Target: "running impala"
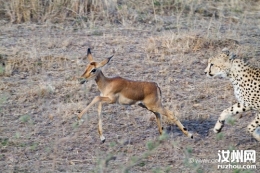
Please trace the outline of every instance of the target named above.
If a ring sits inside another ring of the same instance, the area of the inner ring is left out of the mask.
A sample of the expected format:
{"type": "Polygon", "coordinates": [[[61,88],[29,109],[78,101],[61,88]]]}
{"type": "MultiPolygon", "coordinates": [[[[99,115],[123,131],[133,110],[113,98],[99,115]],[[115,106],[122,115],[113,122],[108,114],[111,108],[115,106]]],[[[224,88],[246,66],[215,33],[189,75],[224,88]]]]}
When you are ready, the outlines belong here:
{"type": "Polygon", "coordinates": [[[97,85],[100,92],[101,92],[100,96],[96,96],[86,108],[77,116],[79,120],[88,110],[92,106],[98,102],[98,130],[100,139],[104,144],[105,140],[102,131],[102,121],[101,114],[102,104],[105,103],[111,104],[118,103],[124,105],[132,105],[139,101],[138,105],[154,113],[156,117],[156,120],[160,135],[163,131],[161,120],[161,115],[166,116],[169,121],[176,124],[186,136],[193,138],[193,135],[187,130],[173,113],[162,106],[161,99],[161,91],[159,87],[156,82],[136,81],[130,80],[119,77],[115,77],[111,78],[106,77],[100,69],[109,62],[113,56],[110,57],[100,62],[96,62],[93,58],[89,47],[87,54],[87,58],[89,62],[87,66],[85,71],[81,77],[85,80],[81,83],[83,83],[87,80],[94,79],[97,85]]]}

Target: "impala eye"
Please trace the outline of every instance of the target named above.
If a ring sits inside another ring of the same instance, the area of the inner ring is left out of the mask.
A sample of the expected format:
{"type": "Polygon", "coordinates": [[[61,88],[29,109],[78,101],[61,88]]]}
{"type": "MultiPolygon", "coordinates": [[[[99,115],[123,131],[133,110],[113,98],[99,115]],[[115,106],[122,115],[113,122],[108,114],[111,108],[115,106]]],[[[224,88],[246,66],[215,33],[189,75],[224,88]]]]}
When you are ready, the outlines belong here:
{"type": "Polygon", "coordinates": [[[214,64],[210,64],[211,68],[214,64]]]}
{"type": "Polygon", "coordinates": [[[92,69],[91,72],[94,73],[96,72],[96,69],[92,69]]]}

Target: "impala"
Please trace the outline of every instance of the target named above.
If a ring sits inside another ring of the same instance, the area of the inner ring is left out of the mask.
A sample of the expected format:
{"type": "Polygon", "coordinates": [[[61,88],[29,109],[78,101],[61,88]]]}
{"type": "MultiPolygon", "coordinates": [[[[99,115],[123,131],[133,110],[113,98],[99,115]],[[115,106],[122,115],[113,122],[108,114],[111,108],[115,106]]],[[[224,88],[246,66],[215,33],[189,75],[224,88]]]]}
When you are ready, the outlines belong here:
{"type": "Polygon", "coordinates": [[[160,134],[162,134],[163,130],[161,122],[161,115],[166,116],[169,120],[169,121],[174,123],[180,128],[183,133],[189,137],[193,138],[193,135],[187,131],[187,130],[172,112],[166,109],[162,106],[161,99],[161,91],[159,87],[156,82],[136,81],[130,80],[119,77],[115,77],[111,78],[106,77],[100,69],[109,62],[113,56],[110,57],[100,62],[96,62],[93,58],[89,47],[87,54],[87,58],[89,62],[83,75],[80,77],[84,79],[83,83],[89,79],[94,79],[97,85],[100,92],[101,92],[100,96],[96,96],[86,108],[77,116],[79,120],[88,110],[92,106],[98,102],[98,130],[100,139],[104,144],[105,140],[102,131],[102,121],[101,114],[102,104],[106,103],[110,104],[117,103],[124,105],[130,105],[140,102],[138,105],[154,113],[156,117],[156,120],[160,134]]]}

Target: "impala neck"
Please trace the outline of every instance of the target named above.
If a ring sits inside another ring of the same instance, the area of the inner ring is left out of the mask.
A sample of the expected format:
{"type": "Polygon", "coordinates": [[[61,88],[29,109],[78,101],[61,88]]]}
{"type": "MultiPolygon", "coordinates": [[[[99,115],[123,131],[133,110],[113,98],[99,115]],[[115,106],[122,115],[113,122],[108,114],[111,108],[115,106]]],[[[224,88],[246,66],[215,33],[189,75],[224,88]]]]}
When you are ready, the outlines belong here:
{"type": "Polygon", "coordinates": [[[100,70],[99,74],[96,76],[95,80],[97,84],[99,89],[102,91],[106,86],[108,80],[107,79],[109,78],[106,78],[101,70],[100,70]]]}

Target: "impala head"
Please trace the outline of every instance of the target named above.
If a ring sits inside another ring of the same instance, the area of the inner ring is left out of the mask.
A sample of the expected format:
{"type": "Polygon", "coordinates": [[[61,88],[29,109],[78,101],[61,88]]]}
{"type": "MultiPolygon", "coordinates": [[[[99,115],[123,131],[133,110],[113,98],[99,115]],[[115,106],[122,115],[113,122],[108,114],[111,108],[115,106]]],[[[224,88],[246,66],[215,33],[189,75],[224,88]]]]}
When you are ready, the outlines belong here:
{"type": "Polygon", "coordinates": [[[208,63],[208,65],[204,72],[205,72],[206,75],[212,77],[219,76],[223,77],[227,77],[229,73],[232,64],[232,60],[237,56],[232,53],[231,54],[227,48],[224,48],[222,51],[222,53],[214,57],[209,58],[208,63]]]}
{"type": "Polygon", "coordinates": [[[100,68],[107,64],[113,56],[110,57],[100,62],[95,62],[93,58],[91,53],[90,48],[88,48],[87,57],[87,58],[89,62],[89,63],[86,68],[84,73],[82,74],[81,78],[85,79],[81,82],[82,84],[88,79],[96,78],[97,75],[101,72],[100,68]]]}

